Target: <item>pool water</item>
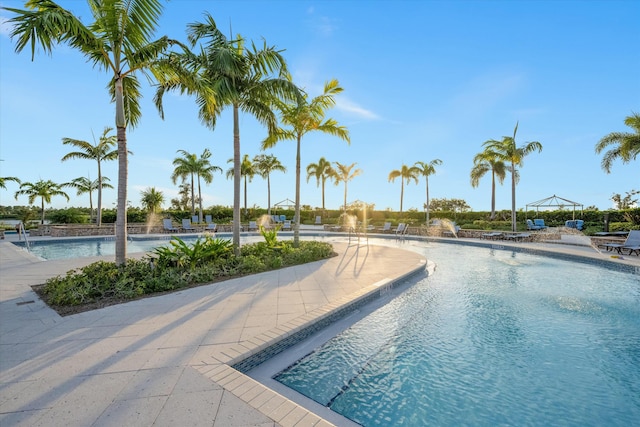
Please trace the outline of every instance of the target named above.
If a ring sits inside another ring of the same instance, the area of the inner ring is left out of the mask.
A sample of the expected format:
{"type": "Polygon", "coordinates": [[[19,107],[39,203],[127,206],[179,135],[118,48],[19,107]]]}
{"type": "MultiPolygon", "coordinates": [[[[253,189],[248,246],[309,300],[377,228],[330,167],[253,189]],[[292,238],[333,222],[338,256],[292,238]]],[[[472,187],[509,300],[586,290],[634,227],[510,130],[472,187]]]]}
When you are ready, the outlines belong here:
{"type": "Polygon", "coordinates": [[[636,426],[640,417],[640,280],[638,275],[608,270],[598,266],[515,252],[442,244],[429,244],[419,250],[438,265],[435,273],[276,376],[276,380],[364,426],[438,426],[461,425],[484,426],[508,425],[527,426],[636,426]]]}

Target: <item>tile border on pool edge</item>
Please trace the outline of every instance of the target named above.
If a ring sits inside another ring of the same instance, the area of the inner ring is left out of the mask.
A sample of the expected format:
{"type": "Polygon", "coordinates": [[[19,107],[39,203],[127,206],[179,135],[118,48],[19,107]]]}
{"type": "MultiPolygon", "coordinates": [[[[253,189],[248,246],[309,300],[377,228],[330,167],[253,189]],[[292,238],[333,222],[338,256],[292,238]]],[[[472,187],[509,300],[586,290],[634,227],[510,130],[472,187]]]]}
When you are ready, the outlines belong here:
{"type": "Polygon", "coordinates": [[[228,346],[212,355],[212,360],[207,364],[194,366],[199,372],[252,407],[275,421],[282,426],[309,425],[316,427],[330,427],[335,425],[324,419],[245,374],[249,370],[307,338],[345,316],[371,302],[387,294],[404,283],[412,276],[433,270],[433,262],[422,260],[410,271],[394,279],[384,279],[324,306],[242,342],[228,346]]]}

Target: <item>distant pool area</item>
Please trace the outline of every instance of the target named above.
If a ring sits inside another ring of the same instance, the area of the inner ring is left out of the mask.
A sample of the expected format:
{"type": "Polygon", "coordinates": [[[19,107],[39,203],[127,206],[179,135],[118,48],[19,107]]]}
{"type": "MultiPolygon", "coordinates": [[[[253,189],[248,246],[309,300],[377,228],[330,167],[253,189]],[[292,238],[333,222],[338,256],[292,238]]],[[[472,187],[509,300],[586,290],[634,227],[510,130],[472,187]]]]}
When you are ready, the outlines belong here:
{"type": "MultiPolygon", "coordinates": [[[[73,238],[46,240],[29,240],[29,252],[34,255],[45,260],[51,260],[115,255],[115,237],[111,236],[105,236],[107,237],[73,238]]],[[[127,245],[127,250],[129,253],[140,252],[147,252],[152,251],[156,247],[169,245],[172,235],[164,236],[130,236],[127,245]]],[[[197,235],[183,235],[178,237],[186,242],[194,242],[201,236],[197,235]]],[[[24,241],[12,242],[26,251],[26,246],[24,241]]],[[[226,236],[220,236],[222,239],[226,236]]]]}

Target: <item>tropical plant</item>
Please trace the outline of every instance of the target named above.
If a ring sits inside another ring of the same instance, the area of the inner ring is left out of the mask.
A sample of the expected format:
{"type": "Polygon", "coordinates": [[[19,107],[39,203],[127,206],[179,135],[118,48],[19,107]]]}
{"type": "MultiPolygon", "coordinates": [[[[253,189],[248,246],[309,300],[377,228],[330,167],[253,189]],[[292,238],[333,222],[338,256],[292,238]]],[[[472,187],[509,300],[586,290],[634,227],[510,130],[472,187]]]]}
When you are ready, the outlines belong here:
{"type": "Polygon", "coordinates": [[[149,187],[142,191],[141,192],[141,201],[143,208],[147,210],[151,214],[155,214],[161,207],[164,202],[164,195],[162,191],[158,191],[155,187],[149,187]]]}
{"type": "Polygon", "coordinates": [[[204,42],[198,54],[186,51],[179,54],[171,55],[162,63],[165,74],[159,84],[155,99],[159,111],[163,116],[162,101],[163,95],[168,91],[176,90],[195,96],[199,109],[199,117],[204,124],[211,129],[215,128],[217,118],[226,106],[233,108],[234,194],[233,231],[233,243],[238,253],[240,245],[240,198],[241,162],[239,115],[240,111],[250,114],[266,127],[269,133],[275,132],[277,125],[277,118],[271,107],[274,97],[293,99],[300,96],[298,88],[289,80],[285,59],[275,47],[268,47],[265,42],[260,50],[252,43],[250,48],[246,48],[244,39],[240,35],[229,41],[217,27],[215,22],[209,14],[205,14],[205,23],[196,22],[188,25],[188,38],[193,48],[199,41],[204,42]]]}
{"type": "Polygon", "coordinates": [[[493,140],[486,141],[483,145],[485,149],[494,153],[498,156],[498,159],[510,164],[510,169],[512,185],[512,205],[511,209],[512,231],[515,232],[517,227],[516,210],[516,184],[518,180],[518,172],[515,166],[521,166],[525,156],[535,151],[542,152],[542,145],[539,141],[528,142],[519,147],[516,144],[516,135],[518,127],[518,122],[514,130],[513,136],[504,136],[501,141],[493,140]]]}
{"type": "Polygon", "coordinates": [[[325,117],[326,111],[335,105],[334,96],[344,91],[337,80],[335,79],[325,83],[323,93],[309,101],[306,93],[294,102],[284,102],[276,100],[274,104],[279,111],[282,124],[289,128],[279,128],[265,139],[262,144],[263,149],[271,148],[280,141],[287,140],[296,141],[296,177],[294,239],[294,248],[299,244],[300,209],[301,141],[306,134],[317,131],[338,137],[350,143],[348,130],[344,127],[339,125],[334,119],[325,117]]]}
{"type": "Polygon", "coordinates": [[[265,240],[266,245],[271,248],[275,247],[277,244],[277,234],[281,227],[281,224],[276,224],[274,227],[268,228],[262,225],[259,226],[259,231],[265,240]]]}
{"type": "Polygon", "coordinates": [[[357,163],[353,163],[349,165],[342,164],[338,162],[334,162],[335,167],[333,168],[334,172],[332,176],[335,185],[338,185],[340,182],[344,182],[344,196],[343,211],[346,212],[347,204],[347,200],[348,182],[363,172],[360,168],[353,170],[357,163]]]}
{"type": "Polygon", "coordinates": [[[480,180],[487,172],[491,172],[492,181],[491,184],[491,210],[490,219],[494,221],[496,214],[495,206],[496,202],[496,179],[502,184],[506,176],[506,165],[500,158],[499,154],[489,149],[485,149],[474,157],[474,165],[470,173],[471,179],[471,184],[473,188],[478,187],[480,180]]]}
{"type": "Polygon", "coordinates": [[[327,161],[324,157],[321,157],[317,163],[310,163],[307,167],[307,181],[308,183],[311,177],[316,177],[317,186],[320,187],[321,185],[322,205],[322,209],[325,210],[325,184],[327,179],[330,179],[334,171],[331,166],[331,162],[327,161]]]}
{"type": "Polygon", "coordinates": [[[20,184],[21,182],[18,178],[14,177],[0,177],[0,188],[6,189],[6,185],[5,182],[8,181],[12,181],[17,183],[20,184]]]}
{"type": "MultiPolygon", "coordinates": [[[[102,222],[102,188],[106,187],[103,182],[101,163],[104,161],[116,160],[118,156],[118,151],[114,148],[117,143],[117,137],[114,135],[108,135],[113,129],[109,127],[105,127],[103,133],[99,139],[99,142],[92,144],[86,141],[63,137],[62,142],[65,145],[71,145],[80,150],[68,153],[60,160],[65,161],[71,159],[82,159],[95,160],[97,163],[97,186],[90,191],[98,189],[98,204],[96,220],[96,224],[100,226],[102,222]]],[[[107,188],[114,188],[110,184],[107,188]]],[[[91,199],[91,191],[90,193],[90,201],[91,199]]]]}
{"type": "Polygon", "coordinates": [[[267,211],[268,215],[271,215],[270,190],[270,174],[275,171],[286,172],[286,167],[273,155],[267,155],[261,154],[254,157],[253,162],[254,170],[263,178],[267,180],[268,194],[268,207],[267,211]]]}
{"type": "Polygon", "coordinates": [[[37,44],[49,54],[57,43],[63,43],[80,52],[94,65],[111,73],[111,80],[108,86],[112,101],[115,105],[115,121],[117,132],[118,158],[118,176],[115,263],[124,264],[127,253],[127,184],[128,170],[126,129],[129,124],[132,128],[137,125],[141,116],[139,101],[141,90],[136,72],[153,71],[155,60],[175,42],[165,36],[153,41],[149,40],[157,28],[163,7],[160,0],[137,0],[133,1],[111,0],[88,0],[89,9],[95,21],[89,25],[83,24],[80,19],[50,0],[30,0],[25,3],[28,10],[4,8],[18,15],[8,20],[11,29],[11,39],[17,39],[15,51],[20,52],[29,44],[33,60],[37,44]]]}
{"type": "MultiPolygon", "coordinates": [[[[247,205],[248,182],[251,182],[256,173],[254,166],[249,157],[246,153],[242,158],[240,165],[240,175],[243,181],[244,192],[244,210],[245,218],[247,215],[248,208],[247,205]]],[[[226,162],[234,165],[227,171],[226,175],[227,179],[234,179],[235,177],[235,161],[233,157],[226,162]]]]}
{"type": "Polygon", "coordinates": [[[632,208],[637,205],[638,199],[633,198],[635,195],[640,194],[640,190],[633,190],[626,192],[626,196],[622,197],[619,193],[615,193],[611,198],[615,205],[615,209],[619,210],[623,210],[632,208]]]}
{"type": "Polygon", "coordinates": [[[69,196],[61,189],[69,184],[57,184],[50,180],[44,181],[45,180],[40,180],[34,183],[28,182],[22,183],[19,190],[15,194],[16,201],[20,195],[28,195],[28,204],[33,204],[37,197],[41,199],[41,224],[44,224],[45,218],[45,203],[50,203],[53,196],[62,196],[69,200],[69,196]]]}
{"type": "Polygon", "coordinates": [[[613,132],[605,136],[596,145],[595,150],[598,155],[608,147],[613,147],[605,152],[601,164],[602,168],[608,173],[610,173],[612,163],[619,158],[623,164],[635,160],[640,152],[640,114],[634,113],[632,115],[625,118],[624,124],[633,129],[635,133],[623,132],[613,132]]]}
{"type": "Polygon", "coordinates": [[[429,225],[429,214],[430,216],[429,207],[430,204],[429,199],[429,176],[436,173],[435,166],[443,164],[440,159],[435,159],[430,162],[426,162],[418,161],[413,166],[419,169],[419,174],[425,177],[426,187],[426,200],[425,204],[426,216],[426,222],[427,228],[429,225]]]}
{"type": "MultiPolygon", "coordinates": [[[[105,176],[103,176],[93,181],[87,177],[79,177],[72,180],[67,186],[77,189],[77,195],[81,195],[87,193],[89,194],[90,210],[90,219],[93,220],[93,200],[92,195],[94,191],[98,190],[101,195],[101,188],[114,188],[109,182],[109,178],[105,176]]],[[[96,224],[99,225],[99,221],[101,224],[101,208],[99,204],[97,215],[96,213],[96,224]]]]}
{"type": "Polygon", "coordinates": [[[183,183],[179,185],[178,198],[171,198],[171,209],[174,209],[182,211],[188,210],[190,203],[191,199],[190,194],[191,186],[187,183],[183,183]]]}
{"type": "Polygon", "coordinates": [[[418,168],[414,166],[410,167],[403,164],[399,170],[393,170],[389,173],[388,180],[390,182],[394,182],[396,178],[400,177],[401,183],[400,208],[400,213],[402,213],[403,209],[404,184],[406,179],[407,184],[409,184],[411,180],[414,180],[417,185],[418,181],[418,176],[420,172],[418,168]]]}
{"type": "Polygon", "coordinates": [[[157,263],[161,266],[172,266],[192,268],[219,258],[227,257],[233,255],[233,246],[230,240],[217,238],[210,235],[205,235],[196,240],[193,244],[188,244],[178,237],[173,236],[169,246],[163,246],[155,248],[152,253],[157,256],[157,263]]]}
{"type": "Polygon", "coordinates": [[[191,215],[195,215],[195,183],[197,183],[199,208],[199,222],[203,222],[203,211],[201,189],[201,180],[208,184],[212,182],[213,178],[213,173],[217,171],[221,171],[220,167],[211,164],[209,160],[211,153],[209,149],[205,149],[199,158],[195,155],[184,150],[178,150],[182,157],[175,158],[173,162],[175,168],[171,178],[174,185],[180,177],[184,182],[188,177],[190,178],[191,198],[191,215]]]}

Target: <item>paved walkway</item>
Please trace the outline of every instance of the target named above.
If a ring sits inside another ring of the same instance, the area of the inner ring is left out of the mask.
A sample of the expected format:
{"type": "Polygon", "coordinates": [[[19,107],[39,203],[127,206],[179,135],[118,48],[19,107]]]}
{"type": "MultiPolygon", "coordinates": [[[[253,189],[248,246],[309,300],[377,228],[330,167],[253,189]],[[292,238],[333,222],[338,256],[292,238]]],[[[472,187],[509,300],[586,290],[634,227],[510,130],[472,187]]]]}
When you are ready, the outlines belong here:
{"type": "Polygon", "coordinates": [[[333,244],[339,256],[327,260],[232,280],[65,317],[61,317],[40,301],[30,286],[96,259],[40,261],[5,242],[0,243],[0,426],[6,426],[225,426],[331,426],[328,422],[233,369],[231,365],[328,315],[351,301],[381,290],[387,284],[426,267],[425,258],[414,252],[382,246],[350,246],[344,242],[333,244]]]}

